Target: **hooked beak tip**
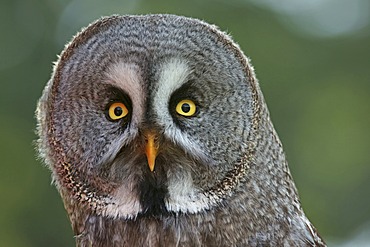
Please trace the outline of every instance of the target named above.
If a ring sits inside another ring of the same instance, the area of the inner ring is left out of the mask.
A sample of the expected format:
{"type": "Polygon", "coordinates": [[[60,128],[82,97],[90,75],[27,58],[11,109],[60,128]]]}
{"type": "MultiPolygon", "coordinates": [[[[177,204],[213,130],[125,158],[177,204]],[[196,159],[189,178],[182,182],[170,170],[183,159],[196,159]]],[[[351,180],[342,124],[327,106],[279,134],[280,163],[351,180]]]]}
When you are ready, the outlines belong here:
{"type": "Polygon", "coordinates": [[[149,134],[147,135],[146,144],[146,154],[149,167],[150,171],[153,172],[155,167],[155,161],[157,154],[157,147],[155,141],[156,136],[153,134],[149,134]]]}

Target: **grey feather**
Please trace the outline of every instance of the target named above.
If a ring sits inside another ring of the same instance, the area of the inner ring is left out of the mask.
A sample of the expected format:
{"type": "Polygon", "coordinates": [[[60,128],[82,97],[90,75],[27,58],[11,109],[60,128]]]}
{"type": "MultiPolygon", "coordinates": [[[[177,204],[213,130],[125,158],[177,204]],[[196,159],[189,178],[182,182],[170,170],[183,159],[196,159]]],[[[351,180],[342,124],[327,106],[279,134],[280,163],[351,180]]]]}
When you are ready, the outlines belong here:
{"type": "Polygon", "coordinates": [[[146,15],[142,16],[113,16],[100,19],[78,33],[65,48],[55,66],[52,77],[48,83],[39,102],[37,111],[40,154],[51,169],[55,183],[61,195],[70,218],[78,246],[326,246],[305,215],[301,207],[297,191],[290,173],[282,145],[270,120],[269,113],[251,63],[231,38],[216,27],[195,19],[170,15],[146,15]],[[153,173],[149,170],[145,153],[146,140],[144,136],[149,130],[157,135],[158,152],[153,173]],[[128,106],[129,115],[121,121],[113,121],[107,118],[107,108],[112,102],[123,99],[128,106]],[[182,99],[190,99],[196,103],[197,111],[192,117],[185,117],[176,113],[175,106],[182,99]]]}

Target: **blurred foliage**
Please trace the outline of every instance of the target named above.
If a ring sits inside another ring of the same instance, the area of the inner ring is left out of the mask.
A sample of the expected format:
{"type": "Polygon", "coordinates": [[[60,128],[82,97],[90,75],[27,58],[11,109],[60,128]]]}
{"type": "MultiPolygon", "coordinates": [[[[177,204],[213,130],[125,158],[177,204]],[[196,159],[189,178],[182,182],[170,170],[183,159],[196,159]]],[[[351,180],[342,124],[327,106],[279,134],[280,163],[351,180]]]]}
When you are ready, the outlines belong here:
{"type": "Polygon", "coordinates": [[[101,15],[120,14],[170,13],[196,17],[218,25],[232,35],[252,61],[259,79],[275,125],[285,147],[293,175],[300,193],[303,206],[308,216],[326,239],[345,240],[370,220],[370,199],[369,195],[370,181],[370,96],[370,29],[368,24],[355,32],[322,38],[308,35],[298,28],[293,29],[284,24],[292,20],[283,15],[246,1],[238,0],[223,1],[205,0],[176,1],[164,0],[119,1],[77,0],[73,1],[51,0],[1,0],[0,5],[0,79],[2,88],[0,92],[0,133],[1,139],[0,190],[2,198],[0,205],[0,246],[73,246],[74,242],[68,220],[57,191],[51,184],[50,171],[37,160],[33,142],[36,138],[34,112],[37,100],[51,74],[52,63],[63,48],[63,44],[70,40],[73,34],[101,15]]]}

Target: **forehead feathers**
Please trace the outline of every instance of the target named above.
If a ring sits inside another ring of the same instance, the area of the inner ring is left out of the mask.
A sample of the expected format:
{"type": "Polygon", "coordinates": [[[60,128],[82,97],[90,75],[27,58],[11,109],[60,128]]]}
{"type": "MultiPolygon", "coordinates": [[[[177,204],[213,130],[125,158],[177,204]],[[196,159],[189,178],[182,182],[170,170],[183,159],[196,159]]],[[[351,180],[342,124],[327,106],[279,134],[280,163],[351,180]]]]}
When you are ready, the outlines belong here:
{"type": "MultiPolygon", "coordinates": [[[[79,74],[83,74],[98,76],[103,74],[111,64],[120,61],[137,64],[143,69],[142,73],[148,76],[152,74],[159,62],[164,59],[174,57],[184,57],[190,65],[196,67],[196,72],[221,77],[230,83],[245,80],[244,69],[250,70],[245,57],[237,46],[230,38],[215,27],[197,20],[169,15],[150,15],[148,16],[119,16],[104,18],[92,24],[75,37],[62,54],[57,70],[66,80],[79,74]],[[63,71],[58,70],[62,67],[63,71]]],[[[251,71],[247,71],[247,77],[251,76],[251,71]]],[[[77,82],[78,80],[68,80],[77,82]]]]}

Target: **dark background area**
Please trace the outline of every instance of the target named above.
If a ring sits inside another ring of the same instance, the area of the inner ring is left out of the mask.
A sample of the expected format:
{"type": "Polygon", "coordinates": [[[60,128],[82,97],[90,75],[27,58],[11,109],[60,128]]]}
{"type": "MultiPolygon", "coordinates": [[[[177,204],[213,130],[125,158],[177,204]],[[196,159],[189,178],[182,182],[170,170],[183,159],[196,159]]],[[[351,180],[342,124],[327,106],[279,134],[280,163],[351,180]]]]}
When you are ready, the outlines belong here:
{"type": "Polygon", "coordinates": [[[303,207],[307,215],[331,246],[370,246],[370,54],[370,2],[366,0],[304,0],[300,1],[288,0],[281,1],[265,0],[204,0],[200,1],[142,0],[138,1],[58,0],[1,0],[0,5],[0,169],[0,246],[74,246],[74,239],[63,205],[56,190],[51,184],[50,172],[37,158],[33,143],[36,138],[34,112],[37,101],[52,72],[52,63],[72,36],[84,26],[101,16],[115,14],[171,13],[199,18],[216,25],[233,36],[247,56],[251,58],[271,113],[272,119],[283,143],[294,179],[299,190],[303,207]]]}

